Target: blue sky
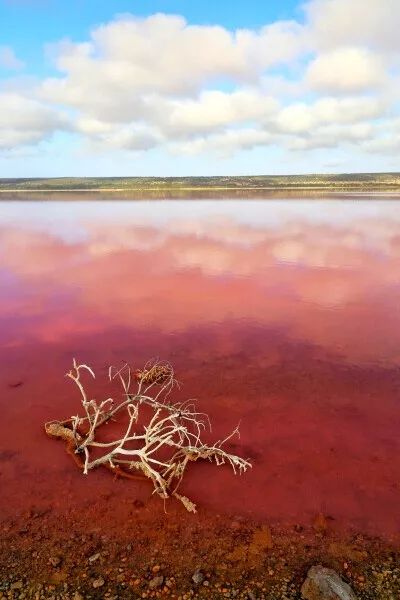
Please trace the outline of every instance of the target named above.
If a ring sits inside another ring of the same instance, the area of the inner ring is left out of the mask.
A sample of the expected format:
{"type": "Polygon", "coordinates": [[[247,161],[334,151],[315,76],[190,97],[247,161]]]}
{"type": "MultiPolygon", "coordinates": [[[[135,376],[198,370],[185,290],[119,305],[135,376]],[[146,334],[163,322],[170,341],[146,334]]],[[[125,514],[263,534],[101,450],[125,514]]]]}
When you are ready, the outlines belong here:
{"type": "Polygon", "coordinates": [[[396,159],[400,149],[399,80],[399,45],[396,23],[400,23],[400,3],[396,0],[369,0],[366,12],[364,0],[290,0],[206,1],[116,0],[112,2],[85,0],[0,0],[0,177],[96,175],[187,175],[252,174],[400,170],[396,159]]]}
{"type": "Polygon", "coordinates": [[[123,0],[108,1],[102,0],[55,0],[0,0],[0,11],[1,35],[4,42],[15,46],[19,49],[26,49],[40,48],[40,44],[63,37],[67,35],[76,40],[88,35],[91,28],[97,24],[109,21],[118,13],[129,13],[145,16],[160,12],[184,15],[191,23],[207,25],[217,23],[229,28],[260,27],[266,23],[301,16],[298,0],[281,0],[277,1],[243,0],[196,1],[184,0],[123,0]]]}

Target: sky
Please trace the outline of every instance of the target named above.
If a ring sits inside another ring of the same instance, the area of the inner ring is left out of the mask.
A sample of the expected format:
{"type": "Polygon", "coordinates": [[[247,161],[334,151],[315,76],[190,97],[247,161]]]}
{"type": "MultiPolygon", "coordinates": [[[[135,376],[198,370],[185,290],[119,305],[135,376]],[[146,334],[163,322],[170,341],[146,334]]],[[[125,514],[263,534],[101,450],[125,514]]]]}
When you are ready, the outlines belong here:
{"type": "Polygon", "coordinates": [[[153,176],[228,175],[399,171],[400,137],[400,1],[390,0],[213,0],[0,0],[0,177],[103,176],[153,176]]]}

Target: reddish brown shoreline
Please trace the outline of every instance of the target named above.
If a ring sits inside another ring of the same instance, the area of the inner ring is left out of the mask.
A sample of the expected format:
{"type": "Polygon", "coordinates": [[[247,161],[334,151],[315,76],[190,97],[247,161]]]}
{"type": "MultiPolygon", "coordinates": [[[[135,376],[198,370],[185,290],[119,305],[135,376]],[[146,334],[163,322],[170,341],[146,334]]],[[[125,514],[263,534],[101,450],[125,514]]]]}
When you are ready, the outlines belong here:
{"type": "Polygon", "coordinates": [[[297,525],[291,528],[243,519],[212,514],[202,511],[194,516],[183,513],[179,506],[169,506],[166,515],[158,499],[153,499],[145,505],[138,501],[121,505],[118,514],[108,509],[113,507],[105,497],[88,503],[80,511],[61,514],[51,509],[32,510],[1,524],[2,530],[0,545],[0,598],[51,598],[55,599],[104,598],[187,598],[300,599],[300,588],[308,570],[314,564],[321,564],[335,569],[353,588],[358,598],[386,600],[400,597],[400,536],[384,540],[355,533],[340,533],[330,520],[319,518],[310,526],[297,525]],[[202,582],[194,583],[192,576],[198,569],[202,582]]]}

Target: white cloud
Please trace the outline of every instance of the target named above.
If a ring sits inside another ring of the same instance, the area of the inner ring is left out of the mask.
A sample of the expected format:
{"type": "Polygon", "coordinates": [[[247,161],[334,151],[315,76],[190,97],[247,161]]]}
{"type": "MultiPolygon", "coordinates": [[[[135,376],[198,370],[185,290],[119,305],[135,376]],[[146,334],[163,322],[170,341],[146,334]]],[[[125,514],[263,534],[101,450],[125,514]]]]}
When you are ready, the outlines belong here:
{"type": "Polygon", "coordinates": [[[310,131],[314,123],[314,119],[310,107],[304,103],[300,103],[291,105],[283,109],[277,117],[275,122],[279,131],[285,133],[301,133],[310,131]]]}
{"type": "Polygon", "coordinates": [[[378,137],[374,139],[368,141],[363,145],[363,149],[368,152],[374,154],[387,155],[391,155],[397,158],[395,164],[396,166],[396,170],[398,170],[398,156],[400,152],[400,134],[395,135],[389,134],[384,137],[378,137]]]}
{"type": "Polygon", "coordinates": [[[0,46],[0,67],[9,70],[20,70],[25,66],[23,61],[19,60],[15,54],[14,50],[8,46],[0,46]]]}
{"type": "Polygon", "coordinates": [[[169,114],[166,120],[166,129],[179,133],[191,133],[217,129],[224,126],[251,121],[261,122],[269,117],[277,111],[279,104],[274,98],[265,95],[255,90],[238,90],[231,93],[216,91],[205,91],[195,100],[190,99],[176,100],[172,101],[169,107],[165,107],[169,114]]]}
{"type": "Polygon", "coordinates": [[[400,49],[399,27],[400,19],[400,2],[396,0],[311,0],[305,6],[309,27],[317,47],[324,50],[331,50],[345,46],[359,46],[367,48],[373,51],[396,52],[400,49]]]}
{"type": "Polygon", "coordinates": [[[386,109],[386,101],[378,99],[375,97],[365,96],[367,97],[355,97],[339,98],[329,97],[323,98],[315,102],[311,107],[314,111],[315,116],[318,122],[325,123],[335,122],[342,123],[355,123],[366,120],[374,119],[383,115],[386,109]]]}
{"type": "Polygon", "coordinates": [[[376,55],[369,51],[361,48],[346,47],[333,50],[318,56],[310,63],[307,69],[306,78],[307,83],[314,89],[331,92],[342,93],[346,93],[361,92],[367,90],[376,89],[382,85],[385,81],[385,67],[376,55]]]}
{"type": "Polygon", "coordinates": [[[335,148],[350,143],[358,143],[370,139],[374,132],[373,126],[368,123],[362,123],[349,126],[337,125],[336,124],[317,127],[311,132],[299,137],[289,139],[288,147],[294,150],[309,150],[321,148],[335,148]]]}
{"type": "Polygon", "coordinates": [[[111,120],[132,116],[136,110],[145,110],[140,99],[149,95],[180,96],[197,94],[204,86],[217,82],[222,78],[234,82],[257,82],[260,74],[270,67],[287,62],[301,54],[305,46],[305,39],[302,26],[294,22],[279,22],[257,31],[241,30],[233,32],[219,26],[190,26],[182,17],[158,14],[147,18],[136,18],[128,14],[97,28],[92,32],[90,41],[79,44],[64,42],[53,48],[57,66],[67,77],[50,79],[43,83],[43,92],[47,98],[75,106],[97,116],[111,120]],[[94,88],[97,92],[95,96],[91,93],[94,88]]]}
{"type": "Polygon", "coordinates": [[[115,127],[106,132],[97,132],[97,135],[91,138],[91,145],[94,150],[101,150],[113,148],[118,149],[136,151],[146,151],[156,147],[163,143],[164,140],[157,130],[151,128],[144,125],[137,125],[133,124],[122,127],[115,127]]]}
{"type": "Polygon", "coordinates": [[[400,117],[396,117],[388,118],[380,124],[376,131],[376,135],[364,142],[363,147],[367,152],[376,154],[387,155],[391,155],[397,157],[400,151],[400,117]]]}
{"type": "Polygon", "coordinates": [[[29,99],[16,93],[0,93],[0,149],[12,149],[18,146],[36,144],[48,138],[58,129],[65,129],[69,127],[67,118],[60,112],[46,105],[35,100],[29,99]]]}
{"type": "MultiPolygon", "coordinates": [[[[279,102],[260,88],[261,78],[269,67],[289,61],[301,54],[306,47],[304,28],[295,22],[278,22],[256,31],[242,30],[231,32],[219,26],[191,26],[182,17],[160,14],[142,19],[126,15],[93,30],[89,41],[77,44],[65,41],[51,48],[57,67],[65,76],[45,80],[39,88],[39,96],[47,101],[65,105],[77,111],[76,130],[88,137],[92,145],[105,149],[107,145],[124,149],[145,150],[161,144],[183,148],[205,147],[209,138],[214,149],[226,146],[227,135],[224,129],[240,124],[248,130],[253,130],[252,123],[263,124],[279,107],[279,102]],[[230,81],[234,88],[230,93],[218,90],[219,80],[230,81]]],[[[233,147],[249,146],[248,132],[232,134],[233,147]]],[[[256,139],[266,139],[266,131],[260,130],[256,139]]]]}
{"type": "Polygon", "coordinates": [[[311,104],[297,103],[284,108],[279,112],[273,124],[276,128],[276,132],[285,136],[280,141],[292,150],[310,150],[320,148],[336,148],[349,144],[366,145],[377,136],[380,130],[388,127],[388,103],[382,99],[355,96],[357,97],[338,98],[330,97],[322,98],[311,104]]]}
{"type": "Polygon", "coordinates": [[[316,127],[321,125],[338,124],[356,124],[365,121],[373,120],[380,117],[385,113],[386,105],[384,101],[369,97],[354,97],[342,98],[326,97],[318,100],[311,104],[301,103],[295,103],[281,110],[277,116],[275,123],[280,132],[288,134],[298,134],[307,133],[312,134],[316,127]]]}
{"type": "Polygon", "coordinates": [[[239,151],[252,149],[258,146],[265,146],[273,144],[275,139],[268,131],[255,128],[241,128],[239,129],[230,129],[223,132],[202,137],[197,137],[192,140],[172,145],[172,149],[175,153],[180,154],[194,155],[204,152],[211,151],[221,157],[228,157],[239,151]]]}
{"type": "Polygon", "coordinates": [[[174,154],[214,153],[219,156],[228,156],[246,149],[271,145],[293,149],[331,148],[349,144],[370,150],[379,137],[385,147],[397,147],[382,131],[397,112],[395,90],[400,76],[396,55],[399,45],[395,21],[400,22],[400,0],[368,0],[368,10],[364,0],[310,0],[305,7],[305,22],[278,21],[257,29],[229,30],[221,26],[190,25],[182,16],[158,14],[143,18],[125,14],[93,29],[88,37],[77,43],[64,40],[50,48],[58,74],[24,90],[12,81],[4,84],[0,99],[0,147],[10,148],[47,139],[58,129],[74,129],[87,152],[144,151],[159,147],[174,154]]]}

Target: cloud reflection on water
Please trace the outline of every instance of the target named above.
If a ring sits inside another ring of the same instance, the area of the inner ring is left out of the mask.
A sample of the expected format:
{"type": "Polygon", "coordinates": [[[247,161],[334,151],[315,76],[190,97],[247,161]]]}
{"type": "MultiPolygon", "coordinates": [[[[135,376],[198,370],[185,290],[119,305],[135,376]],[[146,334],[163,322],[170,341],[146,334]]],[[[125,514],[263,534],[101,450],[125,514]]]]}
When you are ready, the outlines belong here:
{"type": "MultiPolygon", "coordinates": [[[[0,300],[2,314],[15,321],[15,331],[19,331],[17,313],[24,316],[24,336],[51,340],[75,329],[93,331],[115,327],[138,328],[152,326],[168,332],[230,320],[247,320],[268,327],[280,327],[290,336],[342,354],[351,361],[400,361],[399,295],[400,291],[400,218],[396,202],[252,202],[220,202],[82,203],[12,203],[3,205],[1,236],[3,293],[0,300]]],[[[10,333],[9,343],[17,342],[10,333]]]]}

